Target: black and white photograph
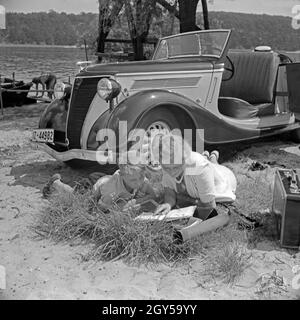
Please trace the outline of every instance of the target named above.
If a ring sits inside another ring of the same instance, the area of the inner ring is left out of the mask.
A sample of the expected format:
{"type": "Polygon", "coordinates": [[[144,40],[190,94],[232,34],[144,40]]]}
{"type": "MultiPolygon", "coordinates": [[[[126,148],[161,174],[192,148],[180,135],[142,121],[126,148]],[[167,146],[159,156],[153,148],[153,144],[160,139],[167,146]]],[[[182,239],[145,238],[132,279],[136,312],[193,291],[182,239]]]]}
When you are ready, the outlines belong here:
{"type": "Polygon", "coordinates": [[[0,300],[89,300],[107,302],[97,309],[98,317],[124,316],[128,318],[147,315],[201,316],[201,300],[300,300],[300,0],[0,0],[0,300]],[[122,306],[123,300],[145,302],[143,310],[133,303],[122,306]]]}

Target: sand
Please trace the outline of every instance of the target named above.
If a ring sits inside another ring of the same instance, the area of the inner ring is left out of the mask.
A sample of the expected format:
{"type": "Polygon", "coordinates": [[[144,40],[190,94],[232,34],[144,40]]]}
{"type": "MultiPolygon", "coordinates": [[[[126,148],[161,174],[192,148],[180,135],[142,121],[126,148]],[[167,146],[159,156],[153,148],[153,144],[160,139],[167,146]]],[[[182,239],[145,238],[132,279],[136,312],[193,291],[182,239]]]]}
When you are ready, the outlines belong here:
{"type": "MultiPolygon", "coordinates": [[[[84,262],[81,258],[88,250],[88,246],[71,246],[67,244],[57,244],[47,240],[36,240],[34,232],[30,229],[36,215],[44,209],[48,202],[42,198],[41,189],[52,173],[59,172],[66,182],[70,183],[87,173],[83,171],[76,171],[57,161],[38,149],[29,140],[32,129],[36,128],[39,116],[44,107],[43,103],[37,105],[5,110],[5,117],[0,122],[0,265],[6,268],[6,290],[0,289],[0,299],[183,299],[300,299],[300,289],[292,288],[292,280],[299,272],[294,274],[292,268],[300,263],[300,253],[279,248],[276,244],[269,241],[258,243],[255,249],[249,249],[249,266],[239,281],[232,285],[203,276],[202,271],[203,265],[200,259],[191,259],[188,264],[176,267],[161,265],[152,268],[127,266],[122,261],[108,262],[84,262]]],[[[279,150],[283,148],[296,148],[295,145],[277,141],[269,143],[279,150]]],[[[253,151],[259,155],[267,150],[270,146],[261,146],[253,151]]],[[[287,151],[285,160],[297,161],[296,155],[287,151]]]]}

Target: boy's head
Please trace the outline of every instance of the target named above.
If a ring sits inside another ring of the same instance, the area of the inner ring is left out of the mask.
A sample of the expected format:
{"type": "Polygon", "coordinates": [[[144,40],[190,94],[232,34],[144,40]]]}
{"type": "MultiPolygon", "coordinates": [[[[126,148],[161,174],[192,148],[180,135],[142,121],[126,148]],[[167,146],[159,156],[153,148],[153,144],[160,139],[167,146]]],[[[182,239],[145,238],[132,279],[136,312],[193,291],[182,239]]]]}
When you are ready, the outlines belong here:
{"type": "MultiPolygon", "coordinates": [[[[145,177],[145,166],[138,164],[133,164],[126,162],[128,163],[122,164],[119,163],[120,175],[127,186],[131,188],[132,189],[137,189],[144,183],[145,177]]],[[[124,157],[127,155],[122,155],[122,159],[124,160],[124,157]]]]}
{"type": "Polygon", "coordinates": [[[141,166],[137,165],[124,164],[120,165],[119,164],[120,171],[120,175],[122,178],[125,184],[132,189],[137,189],[144,183],[145,177],[145,169],[141,166]]]}

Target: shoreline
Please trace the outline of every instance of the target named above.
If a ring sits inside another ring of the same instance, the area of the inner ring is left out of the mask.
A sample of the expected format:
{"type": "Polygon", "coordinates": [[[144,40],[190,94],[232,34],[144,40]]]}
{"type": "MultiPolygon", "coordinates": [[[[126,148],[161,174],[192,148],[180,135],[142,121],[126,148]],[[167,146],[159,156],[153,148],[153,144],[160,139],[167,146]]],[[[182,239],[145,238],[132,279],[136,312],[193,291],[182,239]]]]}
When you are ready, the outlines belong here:
{"type": "MultiPolygon", "coordinates": [[[[4,43],[0,43],[0,48],[3,47],[28,47],[47,48],[55,48],[78,49],[83,50],[86,48],[82,47],[79,47],[75,45],[57,45],[29,44],[24,44],[4,43]]],[[[295,51],[285,50],[274,50],[277,52],[293,53],[300,54],[300,50],[295,51]]],[[[231,48],[231,50],[236,51],[252,51],[252,49],[245,49],[235,48],[231,48]]],[[[87,50],[92,50],[92,48],[88,48],[87,46],[87,50]]]]}
{"type": "Polygon", "coordinates": [[[0,47],[42,47],[40,48],[45,47],[45,48],[50,47],[67,48],[79,49],[83,49],[85,48],[78,47],[74,45],[49,45],[29,44],[20,44],[4,43],[0,43],[0,47]]]}

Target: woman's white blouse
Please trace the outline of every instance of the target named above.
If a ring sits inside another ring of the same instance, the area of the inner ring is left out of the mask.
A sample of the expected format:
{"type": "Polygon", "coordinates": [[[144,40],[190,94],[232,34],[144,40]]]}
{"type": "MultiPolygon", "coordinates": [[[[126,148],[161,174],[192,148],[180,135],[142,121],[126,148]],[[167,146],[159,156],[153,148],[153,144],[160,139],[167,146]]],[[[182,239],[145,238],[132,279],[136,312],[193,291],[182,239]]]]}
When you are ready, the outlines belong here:
{"type": "MultiPolygon", "coordinates": [[[[236,198],[235,194],[237,181],[232,171],[226,167],[221,165],[212,163],[199,153],[193,151],[184,172],[184,181],[188,195],[193,198],[200,199],[204,204],[214,200],[217,202],[233,202],[236,198]]],[[[162,181],[163,186],[171,189],[177,192],[176,180],[164,171],[162,181]]]]}

